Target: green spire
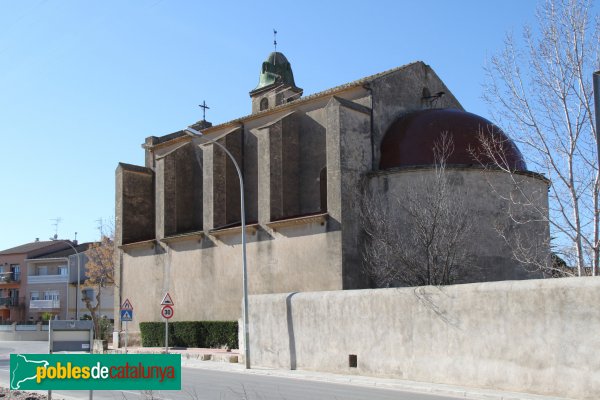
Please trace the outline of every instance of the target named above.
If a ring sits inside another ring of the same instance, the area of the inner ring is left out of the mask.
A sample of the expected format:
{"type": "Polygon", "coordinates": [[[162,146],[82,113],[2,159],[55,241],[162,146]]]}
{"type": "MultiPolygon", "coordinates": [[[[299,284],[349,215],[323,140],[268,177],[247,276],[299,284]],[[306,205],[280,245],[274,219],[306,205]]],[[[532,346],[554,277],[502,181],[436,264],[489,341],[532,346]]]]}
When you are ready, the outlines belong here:
{"type": "Polygon", "coordinates": [[[263,63],[258,85],[252,92],[262,89],[275,84],[286,84],[296,89],[291,65],[285,56],[279,52],[272,52],[267,59],[263,63]]]}

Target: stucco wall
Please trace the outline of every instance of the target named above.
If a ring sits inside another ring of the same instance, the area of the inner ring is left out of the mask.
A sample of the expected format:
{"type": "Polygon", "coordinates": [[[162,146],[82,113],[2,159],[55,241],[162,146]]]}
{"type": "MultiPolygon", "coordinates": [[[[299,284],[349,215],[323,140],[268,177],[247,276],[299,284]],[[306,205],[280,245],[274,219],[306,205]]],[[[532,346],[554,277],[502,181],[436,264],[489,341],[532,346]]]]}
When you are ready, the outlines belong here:
{"type": "MultiPolygon", "coordinates": [[[[166,291],[170,293],[175,304],[173,321],[208,320],[238,320],[241,316],[242,283],[241,279],[242,265],[240,236],[235,234],[217,239],[213,237],[200,240],[189,240],[153,248],[130,250],[123,253],[122,278],[121,288],[123,301],[127,298],[133,303],[134,318],[127,328],[134,338],[139,331],[138,324],[145,321],[160,321],[160,302],[166,291]]],[[[312,291],[341,289],[342,282],[340,265],[334,261],[340,258],[340,231],[328,232],[328,224],[311,223],[283,228],[268,232],[262,229],[254,234],[247,235],[247,249],[249,288],[251,294],[308,290],[312,291]]]]}
{"type": "Polygon", "coordinates": [[[358,374],[552,395],[583,399],[597,399],[600,388],[600,336],[592,333],[600,331],[600,315],[594,305],[600,304],[600,278],[566,278],[551,280],[508,281],[436,287],[402,288],[262,295],[250,296],[250,357],[254,366],[293,368],[358,374]],[[349,354],[357,355],[358,368],[348,368],[349,354]]]}
{"type": "MultiPolygon", "coordinates": [[[[468,214],[470,234],[467,249],[472,258],[468,273],[459,275],[458,283],[520,279],[542,278],[539,265],[548,262],[550,237],[548,220],[548,182],[539,175],[525,173],[512,175],[498,170],[489,170],[473,167],[458,167],[448,166],[445,171],[450,196],[460,196],[452,205],[469,210],[468,214]],[[526,259],[525,255],[539,264],[520,264],[514,259],[526,259]],[[506,241],[500,234],[506,235],[506,241]]],[[[410,221],[406,207],[413,203],[428,207],[435,206],[428,203],[425,191],[434,190],[436,182],[436,172],[434,168],[403,168],[389,171],[380,171],[370,174],[368,184],[371,197],[375,196],[382,201],[368,203],[374,207],[379,203],[386,207],[391,222],[397,225],[402,237],[412,235],[414,226],[404,221],[410,221]]]]}
{"type": "Polygon", "coordinates": [[[33,325],[21,325],[14,324],[10,325],[0,325],[0,341],[48,341],[48,325],[42,326],[41,324],[33,325]]]}

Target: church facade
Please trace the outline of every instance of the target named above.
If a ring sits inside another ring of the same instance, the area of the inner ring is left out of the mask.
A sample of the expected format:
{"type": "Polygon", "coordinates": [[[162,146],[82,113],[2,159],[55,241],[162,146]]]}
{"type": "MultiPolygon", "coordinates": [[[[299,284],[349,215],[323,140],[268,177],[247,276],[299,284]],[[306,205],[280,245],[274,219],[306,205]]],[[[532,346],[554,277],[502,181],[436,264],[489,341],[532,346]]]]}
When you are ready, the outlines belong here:
{"type": "MultiPolygon", "coordinates": [[[[498,193],[515,191],[514,175],[534,196],[536,209],[547,209],[547,179],[528,171],[516,146],[506,137],[512,174],[480,167],[467,153],[474,141],[476,125],[490,122],[464,111],[459,102],[431,68],[420,61],[304,97],[296,85],[290,64],[282,53],[272,53],[262,65],[258,87],[251,91],[252,114],[214,127],[204,120],[189,126],[203,133],[208,143],[197,147],[184,131],[144,140],[145,166],[119,164],[116,171],[116,241],[119,247],[115,306],[128,298],[134,306],[134,318],[128,329],[134,335],[141,321],[160,321],[160,301],[168,291],[175,302],[174,320],[236,320],[241,317],[242,271],[240,188],[237,172],[225,153],[209,141],[217,141],[234,156],[243,172],[249,294],[257,294],[370,288],[375,284],[364,268],[365,240],[362,209],[373,195],[378,195],[388,212],[394,212],[405,193],[417,193],[435,168],[432,158],[432,141],[442,130],[454,136],[455,151],[446,162],[453,181],[473,201],[468,204],[472,226],[478,226],[477,241],[472,244],[478,273],[462,278],[464,282],[530,278],[537,276],[514,259],[506,241],[499,237],[495,227],[511,219],[498,193]]],[[[547,220],[511,226],[510,235],[525,239],[548,253],[549,233],[547,220]]],[[[411,236],[411,227],[400,224],[397,229],[411,236]]]]}

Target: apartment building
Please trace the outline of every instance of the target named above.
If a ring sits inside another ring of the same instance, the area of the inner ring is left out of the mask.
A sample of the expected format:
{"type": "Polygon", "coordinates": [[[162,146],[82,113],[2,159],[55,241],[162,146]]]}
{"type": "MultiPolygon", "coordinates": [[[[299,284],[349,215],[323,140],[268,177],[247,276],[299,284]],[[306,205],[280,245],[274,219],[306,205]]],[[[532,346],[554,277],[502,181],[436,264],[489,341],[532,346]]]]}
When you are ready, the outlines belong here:
{"type": "Polygon", "coordinates": [[[21,322],[26,320],[27,309],[29,305],[28,300],[25,295],[28,284],[28,275],[25,271],[26,265],[26,260],[69,248],[67,243],[59,241],[40,241],[37,238],[36,241],[0,251],[0,322],[21,322]]]}

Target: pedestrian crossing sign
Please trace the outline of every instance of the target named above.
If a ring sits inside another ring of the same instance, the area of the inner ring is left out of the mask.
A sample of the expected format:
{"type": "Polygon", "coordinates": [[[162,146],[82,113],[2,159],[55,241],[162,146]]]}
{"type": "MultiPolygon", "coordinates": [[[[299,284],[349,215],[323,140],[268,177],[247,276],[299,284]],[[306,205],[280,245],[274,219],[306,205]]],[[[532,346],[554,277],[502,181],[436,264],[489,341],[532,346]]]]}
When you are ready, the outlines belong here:
{"type": "Polygon", "coordinates": [[[132,321],[133,315],[133,311],[131,310],[122,309],[121,312],[121,321],[132,321]]]}

